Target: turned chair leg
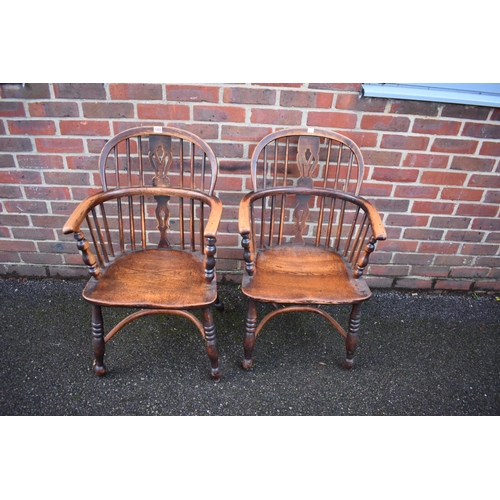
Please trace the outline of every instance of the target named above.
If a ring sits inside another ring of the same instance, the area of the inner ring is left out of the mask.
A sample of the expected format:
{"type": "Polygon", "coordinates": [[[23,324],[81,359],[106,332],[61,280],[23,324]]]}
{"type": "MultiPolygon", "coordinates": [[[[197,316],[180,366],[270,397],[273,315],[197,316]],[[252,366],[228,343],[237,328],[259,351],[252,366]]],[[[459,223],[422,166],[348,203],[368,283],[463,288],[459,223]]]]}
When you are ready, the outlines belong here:
{"type": "Polygon", "coordinates": [[[93,365],[93,370],[96,375],[101,376],[106,373],[106,368],[104,364],[105,343],[104,338],[104,332],[102,311],[100,306],[96,305],[92,305],[92,342],[95,359],[93,365]]]}
{"type": "Polygon", "coordinates": [[[224,304],[220,299],[218,294],[214,303],[214,307],[220,312],[224,312],[224,304]]]}
{"type": "Polygon", "coordinates": [[[244,340],[244,359],[242,363],[243,368],[247,370],[250,369],[253,364],[252,355],[255,345],[255,335],[257,320],[257,305],[254,300],[248,299],[248,305],[246,321],[246,328],[244,340]]]}
{"type": "Polygon", "coordinates": [[[344,368],[349,369],[353,367],[354,363],[354,354],[357,346],[358,340],[358,333],[360,325],[360,319],[361,313],[360,309],[361,303],[358,303],[353,305],[350,316],[349,322],[349,326],[346,339],[346,357],[343,364],[344,368]]]}
{"type": "Polygon", "coordinates": [[[218,363],[219,356],[216,337],[215,327],[212,314],[210,307],[202,309],[203,322],[205,337],[205,341],[206,351],[211,363],[211,378],[215,380],[220,380],[220,373],[218,363]]]}

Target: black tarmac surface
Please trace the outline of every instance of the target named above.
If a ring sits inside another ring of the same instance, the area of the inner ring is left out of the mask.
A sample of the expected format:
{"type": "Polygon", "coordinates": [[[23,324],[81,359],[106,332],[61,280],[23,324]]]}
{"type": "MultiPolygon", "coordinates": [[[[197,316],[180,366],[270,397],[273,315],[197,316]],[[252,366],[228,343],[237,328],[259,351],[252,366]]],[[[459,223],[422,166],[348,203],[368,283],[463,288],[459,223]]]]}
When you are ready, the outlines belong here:
{"type": "MultiPolygon", "coordinates": [[[[90,330],[90,306],[80,297],[85,281],[0,279],[0,415],[118,415],[192,415],[263,416],[306,415],[315,416],[370,415],[417,416],[500,415],[500,302],[493,296],[376,291],[362,309],[360,337],[354,370],[346,371],[341,366],[345,351],[343,338],[318,314],[291,314],[278,316],[268,323],[257,340],[253,367],[248,373],[241,368],[243,331],[246,305],[238,286],[232,283],[221,283],[219,289],[226,310],[222,313],[214,311],[220,354],[221,382],[210,380],[208,359],[200,333],[188,320],[171,316],[151,316],[132,322],[114,337],[106,346],[107,375],[100,379],[93,375],[90,330]]],[[[104,314],[106,332],[123,315],[123,311],[107,309],[104,314]]],[[[346,326],[347,310],[339,307],[337,318],[346,326]]]]}

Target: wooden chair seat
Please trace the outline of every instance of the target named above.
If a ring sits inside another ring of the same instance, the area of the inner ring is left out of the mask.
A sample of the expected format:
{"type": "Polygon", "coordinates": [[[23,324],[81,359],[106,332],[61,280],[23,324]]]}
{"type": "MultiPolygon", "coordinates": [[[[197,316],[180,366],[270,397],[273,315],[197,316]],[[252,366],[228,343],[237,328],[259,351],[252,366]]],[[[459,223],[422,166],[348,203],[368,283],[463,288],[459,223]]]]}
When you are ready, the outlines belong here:
{"type": "Polygon", "coordinates": [[[120,256],[105,269],[101,273],[99,280],[90,281],[84,289],[83,295],[89,302],[103,306],[116,306],[140,308],[155,308],[168,310],[198,308],[210,305],[217,299],[217,288],[215,279],[208,285],[204,278],[204,256],[199,253],[187,252],[174,249],[150,249],[148,250],[128,253],[120,256]]]}
{"type": "Polygon", "coordinates": [[[366,283],[362,278],[355,280],[351,268],[341,256],[325,248],[296,245],[284,245],[267,249],[258,254],[255,265],[256,271],[253,276],[244,276],[242,284],[242,290],[245,295],[256,300],[284,304],[350,304],[364,301],[370,297],[371,293],[366,283]]]}

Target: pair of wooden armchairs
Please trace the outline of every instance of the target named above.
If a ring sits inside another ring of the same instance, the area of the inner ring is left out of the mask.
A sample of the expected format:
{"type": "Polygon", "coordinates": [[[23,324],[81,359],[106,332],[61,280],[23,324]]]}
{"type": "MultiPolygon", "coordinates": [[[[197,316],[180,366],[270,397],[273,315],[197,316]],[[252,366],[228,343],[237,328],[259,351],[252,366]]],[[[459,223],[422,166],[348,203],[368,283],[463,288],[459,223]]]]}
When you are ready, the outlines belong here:
{"type": "MultiPolygon", "coordinates": [[[[92,336],[95,374],[102,375],[107,371],[104,362],[105,344],[125,325],[145,315],[170,314],[190,319],[202,334],[211,366],[211,377],[219,380],[218,352],[212,307],[223,309],[217,290],[215,271],[216,237],[223,206],[214,193],[218,174],[218,162],[210,146],[199,137],[186,131],[168,127],[139,127],[124,131],[113,138],[103,148],[99,162],[102,191],[87,198],[75,209],[63,228],[65,234],[73,234],[91,277],[82,294],[92,306],[92,336]],[[136,308],[105,335],[102,307],[136,308]],[[85,235],[81,228],[86,223],[85,235]]],[[[363,181],[363,158],[356,144],[342,135],[322,129],[292,128],[267,135],[256,147],[251,160],[251,179],[253,190],[241,199],[239,215],[245,270],[241,290],[248,297],[243,367],[250,368],[256,337],[269,319],[281,313],[302,311],[320,314],[340,332],[346,343],[345,368],[352,367],[360,320],[360,304],[372,295],[362,275],[377,241],[386,237],[381,220],[375,208],[358,195],[363,181]],[[352,307],[347,331],[321,306],[351,303],[352,307]],[[258,323],[257,302],[273,303],[276,308],[258,323]]]]}

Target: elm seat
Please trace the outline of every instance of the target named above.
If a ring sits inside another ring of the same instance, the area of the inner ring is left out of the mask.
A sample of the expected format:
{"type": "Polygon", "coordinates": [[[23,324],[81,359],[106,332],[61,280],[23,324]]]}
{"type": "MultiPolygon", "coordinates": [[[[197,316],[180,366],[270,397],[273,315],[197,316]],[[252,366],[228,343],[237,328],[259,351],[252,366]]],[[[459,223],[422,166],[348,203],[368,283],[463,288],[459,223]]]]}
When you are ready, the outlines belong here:
{"type": "Polygon", "coordinates": [[[216,282],[206,283],[204,279],[204,256],[199,253],[188,253],[173,249],[152,249],[126,254],[122,256],[112,263],[101,273],[99,280],[90,281],[86,286],[83,292],[83,297],[89,302],[103,306],[115,306],[137,308],[194,309],[204,307],[214,303],[217,297],[217,289],[216,282]]]}
{"type": "Polygon", "coordinates": [[[277,303],[312,304],[350,304],[366,300],[372,295],[364,279],[355,279],[353,273],[348,264],[342,257],[332,251],[317,247],[289,246],[284,245],[267,249],[258,254],[255,265],[258,270],[253,277],[244,276],[242,284],[242,291],[246,296],[265,302],[277,303]],[[295,265],[300,261],[300,266],[295,265]]]}
{"type": "Polygon", "coordinates": [[[153,126],[128,129],[115,136],[104,146],[99,159],[99,170],[103,190],[82,201],[69,218],[63,229],[64,234],[73,234],[91,277],[82,295],[92,306],[92,341],[94,353],[94,373],[100,376],[106,373],[104,357],[106,343],[128,323],[150,314],[167,314],[181,316],[191,321],[201,333],[211,365],[211,377],[217,381],[220,377],[216,333],[212,313],[212,305],[222,311],[223,306],[218,297],[215,269],[216,261],[216,236],[222,212],[222,204],[214,194],[218,173],[218,162],[210,146],[195,134],[177,128],[153,126]],[[140,308],[135,312],[131,312],[105,335],[102,307],[140,308]],[[82,224],[86,224],[86,233],[81,228],[82,224]]]}

